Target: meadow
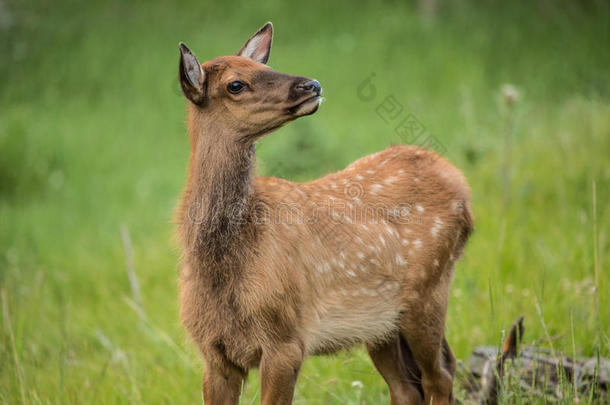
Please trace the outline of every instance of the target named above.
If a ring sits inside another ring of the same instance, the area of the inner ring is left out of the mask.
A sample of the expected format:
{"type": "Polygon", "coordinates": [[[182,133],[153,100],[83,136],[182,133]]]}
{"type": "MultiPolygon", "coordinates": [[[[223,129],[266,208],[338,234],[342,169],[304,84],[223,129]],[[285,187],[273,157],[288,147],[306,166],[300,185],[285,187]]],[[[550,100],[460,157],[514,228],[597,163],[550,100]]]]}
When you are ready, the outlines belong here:
{"type": "MultiPolygon", "coordinates": [[[[476,231],[456,269],[447,324],[447,338],[459,359],[465,360],[476,345],[499,344],[513,320],[525,314],[525,341],[564,351],[570,355],[610,357],[610,67],[610,8],[605,1],[462,1],[444,5],[434,14],[424,15],[415,4],[396,1],[348,2],[232,2],[98,1],[1,0],[0,5],[0,279],[1,306],[0,351],[0,404],[174,404],[201,403],[201,362],[179,323],[177,289],[179,252],[174,237],[173,212],[185,180],[188,145],[185,127],[185,103],[177,82],[178,42],[183,41],[203,60],[236,52],[247,38],[266,21],[274,22],[275,36],[269,64],[277,71],[311,76],[321,81],[326,99],[316,115],[299,120],[262,140],[257,146],[259,173],[302,182],[342,168],[357,158],[395,143],[434,139],[433,146],[464,172],[473,190],[476,231]],[[424,129],[420,138],[406,139],[395,132],[396,122],[384,117],[379,106],[389,98],[400,104],[404,116],[411,114],[424,129]],[[140,291],[135,290],[127,268],[135,271],[140,291]],[[374,86],[374,95],[362,93],[364,84],[374,86]]],[[[388,390],[363,350],[358,348],[344,354],[307,359],[298,380],[295,404],[388,404],[388,390]]],[[[259,398],[257,372],[252,372],[241,403],[256,403],[259,398]]],[[[505,403],[544,402],[507,396],[505,403]]],[[[577,401],[567,392],[566,403],[577,401]]]]}

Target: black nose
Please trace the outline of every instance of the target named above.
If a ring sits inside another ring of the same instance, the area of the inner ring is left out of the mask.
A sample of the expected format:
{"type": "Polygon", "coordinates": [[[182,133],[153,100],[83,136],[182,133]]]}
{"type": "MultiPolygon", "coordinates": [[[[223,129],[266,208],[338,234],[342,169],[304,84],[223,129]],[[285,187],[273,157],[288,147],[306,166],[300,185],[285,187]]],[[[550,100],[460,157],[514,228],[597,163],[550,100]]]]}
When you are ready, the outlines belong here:
{"type": "Polygon", "coordinates": [[[304,83],[302,83],[296,86],[296,88],[302,91],[307,92],[312,92],[319,96],[321,94],[322,90],[320,83],[316,80],[311,80],[304,83]]]}

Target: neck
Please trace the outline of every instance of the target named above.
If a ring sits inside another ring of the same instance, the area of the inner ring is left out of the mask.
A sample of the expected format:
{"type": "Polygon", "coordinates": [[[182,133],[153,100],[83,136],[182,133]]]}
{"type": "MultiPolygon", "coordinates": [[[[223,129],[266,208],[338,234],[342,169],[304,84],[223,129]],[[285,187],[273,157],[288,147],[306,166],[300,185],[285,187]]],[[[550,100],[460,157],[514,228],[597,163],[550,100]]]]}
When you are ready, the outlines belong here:
{"type": "Polygon", "coordinates": [[[255,159],[254,144],[235,142],[235,138],[226,128],[217,128],[212,120],[201,124],[190,119],[189,132],[191,139],[190,167],[187,186],[182,207],[181,232],[187,260],[200,269],[219,270],[223,274],[234,267],[238,267],[243,258],[245,237],[251,237],[249,215],[254,197],[252,182],[255,159]]]}

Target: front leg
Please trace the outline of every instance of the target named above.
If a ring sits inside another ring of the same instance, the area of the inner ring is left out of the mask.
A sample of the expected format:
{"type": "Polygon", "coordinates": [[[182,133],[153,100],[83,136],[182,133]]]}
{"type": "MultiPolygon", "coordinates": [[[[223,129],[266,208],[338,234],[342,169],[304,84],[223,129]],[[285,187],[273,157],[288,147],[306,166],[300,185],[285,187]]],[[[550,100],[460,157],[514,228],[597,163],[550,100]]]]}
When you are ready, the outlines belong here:
{"type": "Polygon", "coordinates": [[[297,342],[280,344],[268,351],[264,351],[262,356],[260,365],[261,385],[261,405],[288,405],[292,403],[297,376],[304,357],[303,349],[301,344],[297,342]]]}
{"type": "Polygon", "coordinates": [[[231,363],[220,353],[215,353],[206,359],[206,368],[204,372],[203,383],[203,396],[205,405],[238,405],[242,384],[247,375],[245,371],[231,363]]]}

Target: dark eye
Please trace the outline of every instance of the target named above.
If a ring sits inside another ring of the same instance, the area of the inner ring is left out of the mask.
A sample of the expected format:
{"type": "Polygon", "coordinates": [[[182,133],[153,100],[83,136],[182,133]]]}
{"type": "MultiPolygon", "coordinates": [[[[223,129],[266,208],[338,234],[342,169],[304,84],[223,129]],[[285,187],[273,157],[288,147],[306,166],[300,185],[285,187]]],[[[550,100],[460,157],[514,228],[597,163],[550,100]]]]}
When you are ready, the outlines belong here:
{"type": "Polygon", "coordinates": [[[245,85],[243,82],[239,81],[234,81],[230,83],[229,83],[227,89],[228,87],[228,91],[234,94],[236,94],[242,91],[245,86],[245,85]]]}

